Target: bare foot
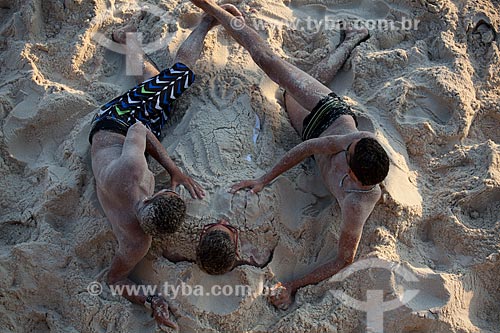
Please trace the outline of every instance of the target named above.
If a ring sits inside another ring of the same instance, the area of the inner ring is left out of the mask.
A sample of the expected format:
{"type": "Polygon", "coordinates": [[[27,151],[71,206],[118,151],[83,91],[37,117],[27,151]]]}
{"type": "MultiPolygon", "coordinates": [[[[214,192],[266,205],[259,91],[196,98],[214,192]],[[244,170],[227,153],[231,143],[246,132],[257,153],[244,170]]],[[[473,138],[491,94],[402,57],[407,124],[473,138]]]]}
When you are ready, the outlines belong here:
{"type": "Polygon", "coordinates": [[[137,31],[135,25],[128,25],[126,26],[121,28],[114,31],[113,30],[112,37],[113,41],[114,41],[120,44],[126,44],[127,37],[127,33],[132,33],[137,31]]]}
{"type": "Polygon", "coordinates": [[[348,27],[345,31],[345,40],[356,40],[357,43],[360,43],[365,40],[369,38],[369,33],[368,29],[364,28],[357,29],[350,27],[348,27]]]}
{"type": "Polygon", "coordinates": [[[138,13],[135,13],[132,17],[125,20],[129,23],[122,27],[113,31],[112,36],[113,41],[114,41],[120,44],[126,44],[127,37],[127,33],[132,33],[137,32],[137,28],[142,20],[144,19],[147,13],[146,11],[142,10],[138,13]]]}

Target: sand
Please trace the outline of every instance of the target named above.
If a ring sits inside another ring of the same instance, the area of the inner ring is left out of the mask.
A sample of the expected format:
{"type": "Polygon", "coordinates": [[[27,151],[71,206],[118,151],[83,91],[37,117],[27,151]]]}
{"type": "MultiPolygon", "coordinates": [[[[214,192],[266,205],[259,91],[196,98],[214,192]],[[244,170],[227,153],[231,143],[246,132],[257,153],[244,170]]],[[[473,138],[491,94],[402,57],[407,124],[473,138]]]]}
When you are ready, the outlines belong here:
{"type": "MultiPolygon", "coordinates": [[[[500,3],[495,0],[344,1],[310,0],[246,0],[234,2],[249,18],[269,24],[259,32],[279,55],[309,72],[340,43],[340,32],[335,30],[303,31],[281,23],[324,17],[400,21],[404,18],[420,20],[417,30],[391,31],[371,30],[371,38],[357,48],[330,86],[351,105],[360,118],[360,128],[373,131],[391,154],[391,171],[383,186],[384,195],[365,225],[356,260],[382,264],[298,290],[294,304],[287,311],[275,310],[258,291],[273,281],[299,277],[335,255],[341,217],[338,205],[325,189],[313,160],[309,159],[280,177],[257,196],[243,191],[233,196],[226,191],[234,182],[260,175],[301,140],[289,124],[277,86],[254,64],[248,54],[219,27],[208,35],[203,56],[196,65],[197,82],[183,97],[162,142],[179,166],[203,185],[209,195],[202,201],[187,200],[189,217],[180,232],[156,245],[134,272],[135,278],[149,284],[250,286],[257,293],[243,296],[213,296],[180,295],[174,300],[181,332],[376,332],[365,312],[376,313],[376,305],[362,311],[352,308],[342,295],[365,301],[368,290],[380,290],[387,303],[407,290],[420,290],[415,298],[383,314],[384,332],[500,332],[500,78],[500,3]],[[265,260],[272,253],[272,261],[263,269],[244,265],[221,277],[207,276],[193,262],[173,263],[158,255],[162,245],[193,260],[198,233],[202,225],[224,216],[241,229],[243,258],[265,260]],[[390,263],[395,262],[415,280],[402,278],[390,263]]],[[[132,86],[134,80],[125,74],[125,57],[101,46],[95,35],[108,36],[138,11],[136,1],[26,0],[0,0],[0,207],[0,332],[154,332],[158,331],[147,310],[111,293],[106,285],[101,296],[90,296],[86,285],[101,278],[118,246],[96,197],[87,137],[93,110],[132,86]]],[[[196,24],[200,11],[185,0],[149,1],[150,12],[162,13],[161,18],[149,13],[139,25],[149,53],[161,68],[170,64],[174,53],[196,24]]],[[[159,188],[168,183],[168,176],[157,163],[151,163],[159,188]]]]}

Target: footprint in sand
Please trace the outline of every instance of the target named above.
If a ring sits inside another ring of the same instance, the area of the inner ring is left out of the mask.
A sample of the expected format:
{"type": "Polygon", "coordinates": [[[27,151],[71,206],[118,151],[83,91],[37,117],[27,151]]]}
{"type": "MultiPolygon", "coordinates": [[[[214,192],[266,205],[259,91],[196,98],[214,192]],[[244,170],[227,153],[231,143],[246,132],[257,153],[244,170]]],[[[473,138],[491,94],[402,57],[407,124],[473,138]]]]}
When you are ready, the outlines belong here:
{"type": "Polygon", "coordinates": [[[22,16],[18,11],[19,4],[14,4],[14,1],[0,0],[0,22],[2,22],[0,26],[0,36],[1,46],[0,50],[4,50],[5,39],[9,37],[20,39],[27,33],[25,24],[23,21],[22,16]]]}
{"type": "Polygon", "coordinates": [[[475,35],[476,39],[480,39],[481,42],[485,44],[489,44],[493,42],[496,38],[497,34],[494,28],[489,22],[488,20],[480,19],[476,24],[472,31],[473,35],[475,35]]]}
{"type": "Polygon", "coordinates": [[[493,141],[497,144],[500,144],[500,129],[498,125],[500,122],[500,113],[494,109],[490,109],[483,114],[478,114],[471,127],[471,131],[476,129],[478,137],[484,136],[484,141],[489,139],[493,141]]]}
{"type": "Polygon", "coordinates": [[[0,0],[0,22],[4,22],[3,23],[0,27],[0,31],[4,32],[3,31],[5,26],[9,23],[8,20],[12,15],[14,11],[14,7],[17,7],[14,5],[14,1],[12,1],[0,0]]]}
{"type": "Polygon", "coordinates": [[[419,122],[429,120],[441,125],[447,124],[452,117],[453,113],[448,104],[443,98],[437,95],[429,89],[424,87],[417,87],[416,91],[409,92],[407,113],[403,114],[403,119],[408,122],[418,121],[419,122]]]}
{"type": "Polygon", "coordinates": [[[246,86],[244,81],[247,81],[242,74],[232,73],[228,76],[227,72],[223,73],[221,72],[214,75],[209,79],[208,85],[208,89],[206,89],[208,92],[210,100],[219,108],[223,108],[228,106],[232,104],[238,97],[240,88],[246,86]]]}
{"type": "Polygon", "coordinates": [[[0,223],[0,243],[7,245],[13,245],[23,243],[31,240],[33,234],[37,231],[36,227],[36,223],[33,218],[34,217],[29,217],[28,221],[24,222],[20,221],[8,221],[0,223]]]}
{"type": "Polygon", "coordinates": [[[492,188],[483,190],[477,193],[472,194],[458,202],[458,206],[456,209],[459,220],[467,226],[474,229],[478,229],[489,230],[493,229],[500,224],[500,188],[492,188]]]}
{"type": "Polygon", "coordinates": [[[489,18],[484,14],[479,14],[475,19],[473,25],[470,25],[467,34],[467,44],[470,56],[472,61],[471,62],[478,76],[482,77],[487,74],[488,70],[487,69],[493,58],[490,53],[492,49],[491,45],[497,37],[497,33],[494,28],[489,18]]]}

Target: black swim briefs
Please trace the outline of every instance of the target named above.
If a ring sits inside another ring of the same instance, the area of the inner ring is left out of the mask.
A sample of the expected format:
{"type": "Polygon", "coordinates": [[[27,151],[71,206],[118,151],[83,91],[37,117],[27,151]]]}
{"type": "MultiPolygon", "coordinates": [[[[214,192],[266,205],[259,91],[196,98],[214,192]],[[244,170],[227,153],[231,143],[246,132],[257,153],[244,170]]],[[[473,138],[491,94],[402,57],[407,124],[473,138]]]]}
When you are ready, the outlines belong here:
{"type": "Polygon", "coordinates": [[[319,137],[333,122],[343,115],[349,115],[353,117],[356,123],[356,127],[358,126],[357,119],[355,115],[345,101],[334,93],[332,92],[321,100],[315,107],[310,114],[305,117],[303,123],[302,139],[305,141],[310,139],[319,137]]]}

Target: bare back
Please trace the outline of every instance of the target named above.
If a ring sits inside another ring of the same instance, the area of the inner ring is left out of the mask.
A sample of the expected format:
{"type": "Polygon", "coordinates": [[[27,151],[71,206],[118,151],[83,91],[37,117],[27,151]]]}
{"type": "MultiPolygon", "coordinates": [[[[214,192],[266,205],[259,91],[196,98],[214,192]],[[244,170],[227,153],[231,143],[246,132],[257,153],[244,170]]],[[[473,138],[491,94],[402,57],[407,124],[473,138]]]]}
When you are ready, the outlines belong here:
{"type": "Polygon", "coordinates": [[[153,194],[154,190],[154,176],[148,168],[144,153],[135,155],[124,152],[125,136],[107,131],[99,131],[94,136],[91,153],[92,157],[92,166],[96,181],[97,196],[107,216],[120,243],[123,237],[128,238],[141,230],[135,214],[137,202],[153,194]]]}

